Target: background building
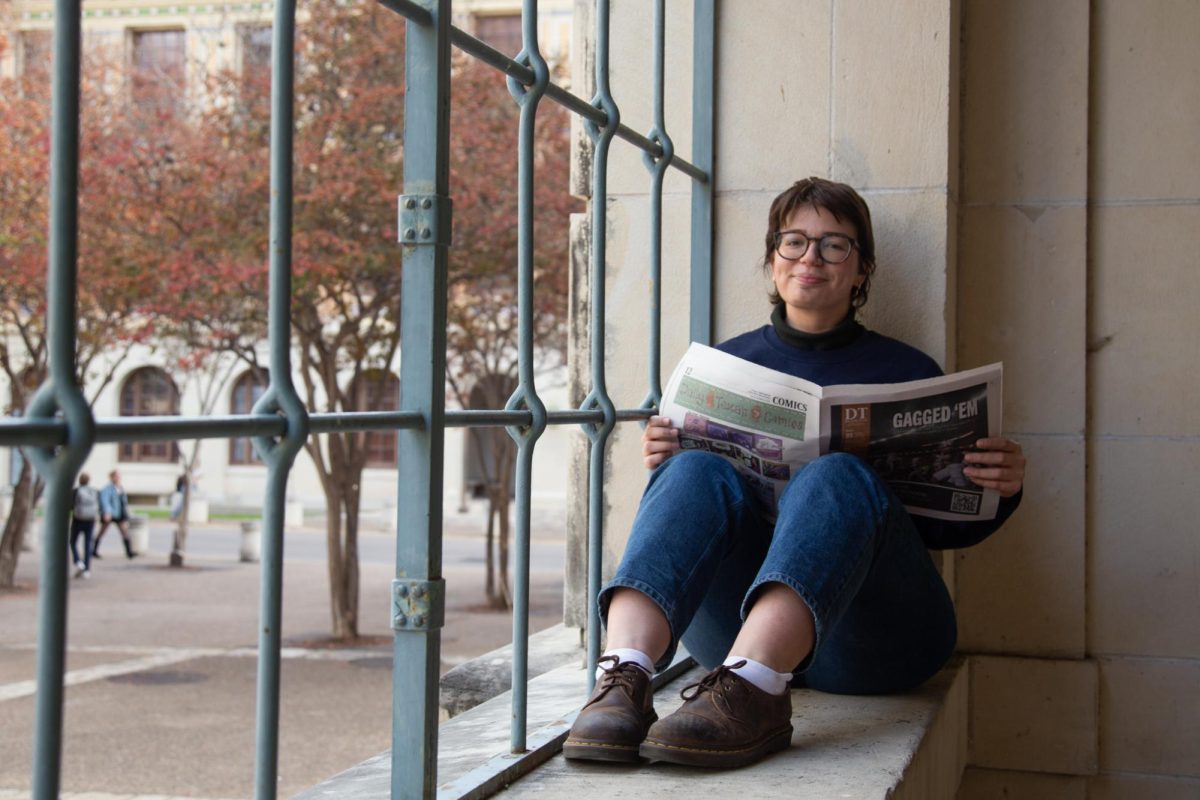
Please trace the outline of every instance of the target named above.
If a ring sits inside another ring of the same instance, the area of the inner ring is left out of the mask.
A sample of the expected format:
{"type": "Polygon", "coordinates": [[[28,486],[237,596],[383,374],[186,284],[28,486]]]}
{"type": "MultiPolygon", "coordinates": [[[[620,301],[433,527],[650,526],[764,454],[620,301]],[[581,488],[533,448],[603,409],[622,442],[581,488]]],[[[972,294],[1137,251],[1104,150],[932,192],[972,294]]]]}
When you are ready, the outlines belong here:
{"type": "MultiPolygon", "coordinates": [[[[130,70],[127,88],[134,102],[150,102],[162,92],[202,99],[207,77],[230,67],[245,75],[270,69],[272,2],[165,3],[148,0],[88,1],[83,10],[85,54],[102,55],[130,70]]],[[[135,347],[94,404],[97,417],[203,413],[205,387],[195,380],[179,386],[165,367],[170,356],[157,347],[135,347]]],[[[202,519],[212,505],[257,507],[267,475],[248,440],[201,442],[194,519],[202,519]]],[[[176,484],[179,449],[165,442],[96,446],[84,469],[99,477],[119,466],[129,493],[142,502],[165,503],[176,484]]],[[[53,3],[49,0],[16,0],[8,10],[8,48],[0,50],[0,77],[45,67],[52,49],[53,3]]],[[[521,49],[520,0],[456,0],[454,24],[513,56],[521,49]]],[[[375,523],[394,525],[395,434],[367,433],[368,462],[364,475],[363,514],[375,523]]],[[[482,483],[476,446],[461,428],[447,431],[447,506],[463,509],[482,483]]],[[[570,0],[543,1],[539,16],[539,46],[564,77],[571,43],[572,7],[570,0]]],[[[566,489],[561,465],[566,451],[567,432],[557,427],[544,436],[536,466],[535,503],[561,504],[566,489]]],[[[263,389],[251,370],[235,367],[217,390],[219,397],[211,413],[247,413],[263,389]]],[[[399,398],[398,362],[388,372],[373,372],[356,390],[363,398],[361,411],[395,408],[399,398]]],[[[307,456],[301,456],[288,488],[295,501],[313,512],[325,505],[318,478],[307,456]]],[[[544,399],[552,407],[565,403],[565,372],[546,376],[544,399]]],[[[17,478],[7,449],[0,468],[5,485],[17,478]]],[[[0,393],[7,403],[7,386],[0,393]]]]}

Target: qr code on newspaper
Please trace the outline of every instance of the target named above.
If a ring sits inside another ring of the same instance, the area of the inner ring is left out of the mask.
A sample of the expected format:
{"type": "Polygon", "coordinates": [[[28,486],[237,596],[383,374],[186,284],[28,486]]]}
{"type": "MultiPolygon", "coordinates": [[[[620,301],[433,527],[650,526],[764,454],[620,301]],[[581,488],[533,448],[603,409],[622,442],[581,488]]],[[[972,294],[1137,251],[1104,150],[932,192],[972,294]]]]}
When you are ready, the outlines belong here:
{"type": "Polygon", "coordinates": [[[980,499],[980,495],[958,492],[953,492],[951,499],[950,510],[955,513],[974,514],[978,513],[980,499]]]}

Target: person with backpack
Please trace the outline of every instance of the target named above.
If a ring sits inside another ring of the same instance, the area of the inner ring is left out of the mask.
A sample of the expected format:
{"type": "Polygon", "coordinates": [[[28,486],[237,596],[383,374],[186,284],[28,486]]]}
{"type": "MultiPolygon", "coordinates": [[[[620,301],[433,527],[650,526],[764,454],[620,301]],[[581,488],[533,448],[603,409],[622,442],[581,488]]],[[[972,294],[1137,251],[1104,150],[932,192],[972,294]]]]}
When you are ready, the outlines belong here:
{"type": "Polygon", "coordinates": [[[122,537],[127,558],[134,559],[137,555],[132,548],[128,531],[129,523],[128,498],[121,484],[120,474],[116,469],[109,473],[110,483],[100,490],[99,496],[101,524],[92,549],[92,557],[100,558],[99,549],[102,538],[109,526],[115,524],[122,537]]]}
{"type": "Polygon", "coordinates": [[[93,544],[93,534],[96,520],[100,512],[100,504],[98,492],[90,485],[90,475],[84,472],[79,475],[79,486],[73,491],[72,514],[70,532],[70,546],[72,558],[76,569],[75,578],[90,578],[90,566],[93,544]],[[82,535],[84,540],[83,557],[81,561],[77,544],[82,535]]]}

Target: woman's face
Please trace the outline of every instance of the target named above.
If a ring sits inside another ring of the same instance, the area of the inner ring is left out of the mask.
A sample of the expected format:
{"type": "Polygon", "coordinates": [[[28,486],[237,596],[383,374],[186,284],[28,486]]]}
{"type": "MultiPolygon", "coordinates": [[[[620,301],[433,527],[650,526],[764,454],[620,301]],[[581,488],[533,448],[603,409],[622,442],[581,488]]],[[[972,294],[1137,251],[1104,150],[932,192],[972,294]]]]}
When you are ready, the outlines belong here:
{"type": "MultiPolygon", "coordinates": [[[[839,264],[831,264],[821,259],[816,241],[812,241],[803,257],[795,262],[782,258],[776,250],[772,257],[772,276],[777,291],[785,306],[787,321],[791,327],[810,333],[820,333],[833,329],[850,311],[852,289],[863,282],[860,255],[855,247],[848,259],[839,264]]],[[[783,230],[800,232],[814,240],[831,233],[843,234],[855,240],[857,232],[852,224],[840,222],[827,209],[801,205],[787,220],[783,230]]]]}

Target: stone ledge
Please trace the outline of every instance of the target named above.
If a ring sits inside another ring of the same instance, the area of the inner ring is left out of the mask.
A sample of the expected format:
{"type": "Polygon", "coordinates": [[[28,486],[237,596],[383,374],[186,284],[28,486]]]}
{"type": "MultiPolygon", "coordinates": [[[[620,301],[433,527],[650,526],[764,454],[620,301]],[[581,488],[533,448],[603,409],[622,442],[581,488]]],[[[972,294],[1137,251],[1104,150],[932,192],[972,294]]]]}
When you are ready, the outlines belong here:
{"type": "MultiPolygon", "coordinates": [[[[835,696],[807,690],[793,691],[794,733],[791,749],[749,767],[727,772],[704,771],[662,764],[633,766],[568,762],[558,754],[507,787],[505,797],[569,798],[724,797],[794,796],[798,790],[812,797],[917,799],[953,798],[964,766],[966,745],[967,668],[957,660],[916,692],[886,697],[835,696]]],[[[511,699],[506,692],[441,725],[438,765],[439,797],[467,797],[456,781],[491,760],[517,757],[507,756],[511,699]]],[[[574,665],[551,671],[530,682],[528,722],[530,731],[555,730],[583,703],[586,672],[574,665]]],[[[333,798],[388,798],[390,789],[389,753],[384,753],[296,796],[302,800],[333,798]]],[[[655,695],[659,714],[668,713],[680,704],[679,690],[699,677],[703,670],[693,669],[655,695]]]]}
{"type": "MultiPolygon", "coordinates": [[[[440,705],[446,718],[452,718],[510,689],[513,655],[512,645],[508,644],[453,668],[443,675],[440,682],[440,705]]],[[[577,629],[559,624],[529,636],[528,663],[528,678],[532,679],[558,667],[574,663],[581,666],[585,655],[581,645],[581,632],[577,629]]]]}

